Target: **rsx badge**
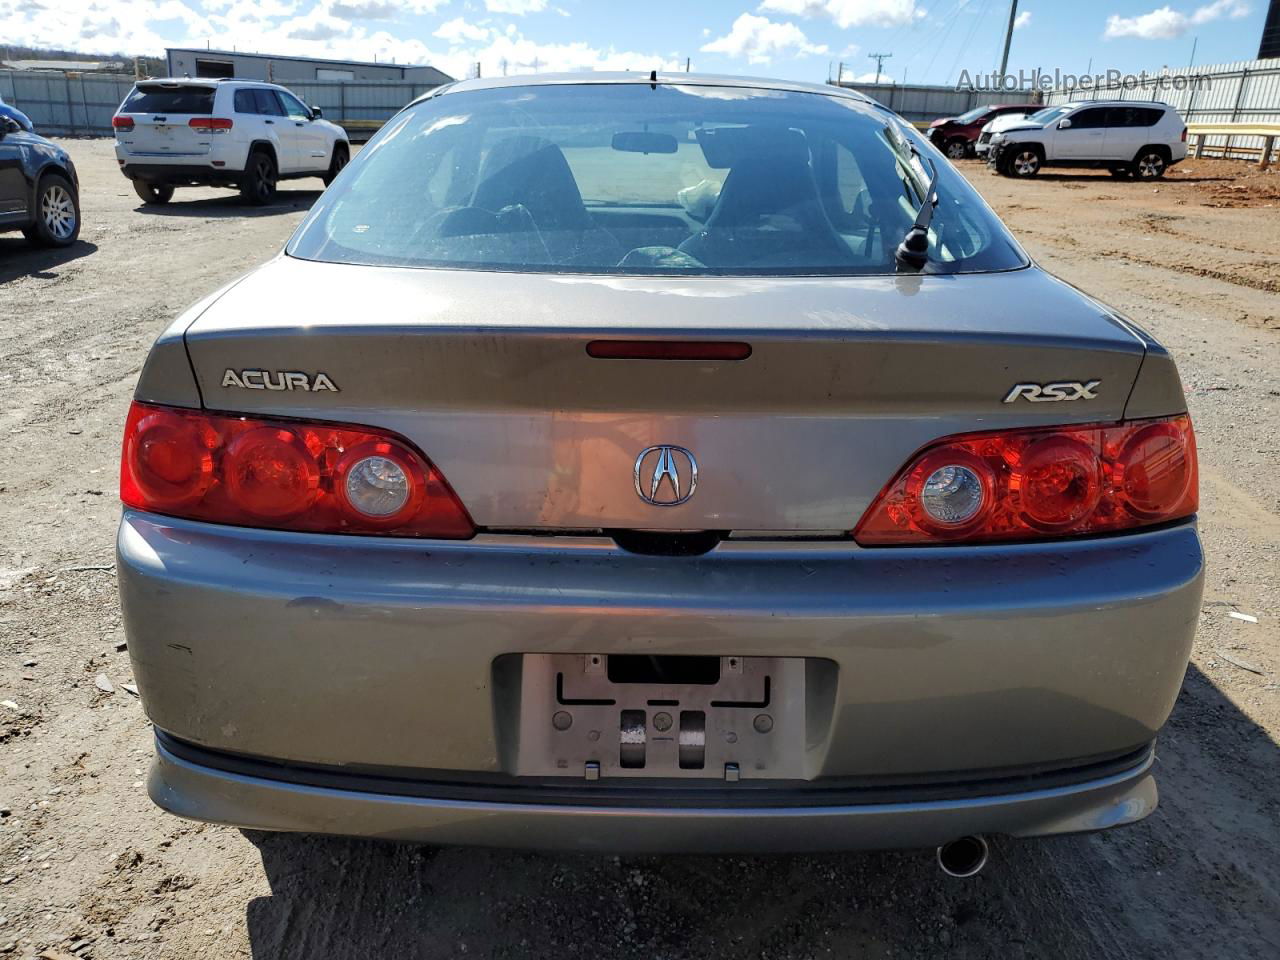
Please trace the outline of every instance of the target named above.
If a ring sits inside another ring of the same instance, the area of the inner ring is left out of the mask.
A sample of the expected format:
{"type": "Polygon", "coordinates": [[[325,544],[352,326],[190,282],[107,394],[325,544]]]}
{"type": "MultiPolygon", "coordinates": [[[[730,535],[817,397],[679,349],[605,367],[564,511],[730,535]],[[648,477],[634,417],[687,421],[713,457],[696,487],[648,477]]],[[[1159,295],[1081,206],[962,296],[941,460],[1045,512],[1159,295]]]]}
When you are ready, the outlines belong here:
{"type": "Polygon", "coordinates": [[[1002,401],[1010,404],[1020,398],[1033,402],[1067,401],[1083,399],[1096,399],[1096,389],[1100,386],[1101,380],[1093,380],[1086,382],[1059,382],[1044,384],[1024,383],[1014,385],[1002,401]]]}
{"type": "Polygon", "coordinates": [[[232,369],[226,369],[220,386],[255,390],[323,392],[339,392],[339,389],[327,374],[320,372],[312,376],[306,373],[293,371],[270,371],[249,369],[238,372],[232,369]]]}

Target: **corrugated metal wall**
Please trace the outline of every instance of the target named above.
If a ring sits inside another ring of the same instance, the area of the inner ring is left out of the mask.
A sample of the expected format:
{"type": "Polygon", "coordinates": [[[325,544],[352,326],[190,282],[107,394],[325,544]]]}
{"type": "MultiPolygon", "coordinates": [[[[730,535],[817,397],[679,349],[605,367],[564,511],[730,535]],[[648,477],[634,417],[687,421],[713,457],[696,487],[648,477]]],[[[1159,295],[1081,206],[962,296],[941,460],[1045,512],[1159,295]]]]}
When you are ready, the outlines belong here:
{"type": "Polygon", "coordinates": [[[339,122],[351,121],[356,125],[371,123],[381,124],[406,104],[422,94],[434,89],[438,84],[404,82],[294,81],[285,85],[309,105],[319,107],[327,118],[339,122]]]}
{"type": "Polygon", "coordinates": [[[942,117],[957,116],[977,106],[995,103],[1011,103],[1032,102],[1038,99],[1030,94],[958,90],[953,86],[878,84],[853,82],[845,80],[838,85],[858,91],[887,106],[914,123],[923,123],[942,117]]]}
{"type": "MultiPolygon", "coordinates": [[[[39,133],[48,135],[111,136],[111,117],[134,84],[132,76],[35,72],[0,70],[0,97],[29,115],[39,133]]],[[[339,123],[351,121],[356,138],[387,119],[412,99],[434,88],[435,84],[404,82],[368,82],[310,81],[284,84],[308,104],[320,107],[327,118],[339,123]]]]}
{"type": "Polygon", "coordinates": [[[39,133],[51,135],[112,135],[111,117],[134,83],[130,76],[0,70],[0,97],[29,116],[39,133]]]}
{"type": "MultiPolygon", "coordinates": [[[[1168,70],[1140,85],[1102,88],[1086,91],[1055,91],[1044,96],[1047,104],[1084,100],[1111,99],[1138,101],[1159,100],[1176,107],[1186,123],[1214,123],[1237,122],[1280,123],[1280,58],[1168,70]],[[1186,89],[1170,89],[1162,78],[1185,77],[1208,76],[1207,84],[1186,89]]],[[[1255,154],[1261,149],[1261,138],[1228,137],[1207,137],[1206,148],[1210,153],[1233,149],[1238,155],[1255,154]]]]}

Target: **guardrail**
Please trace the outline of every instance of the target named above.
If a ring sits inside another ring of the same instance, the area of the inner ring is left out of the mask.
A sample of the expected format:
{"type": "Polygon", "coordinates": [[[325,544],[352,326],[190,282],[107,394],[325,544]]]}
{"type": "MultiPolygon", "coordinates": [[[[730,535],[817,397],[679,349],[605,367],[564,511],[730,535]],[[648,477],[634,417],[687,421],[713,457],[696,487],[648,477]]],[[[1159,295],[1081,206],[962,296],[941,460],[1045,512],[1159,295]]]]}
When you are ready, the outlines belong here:
{"type": "Polygon", "coordinates": [[[1270,165],[1276,142],[1280,137],[1280,123],[1259,123],[1240,122],[1236,123],[1192,123],[1187,125],[1188,137],[1195,137],[1194,158],[1204,157],[1207,138],[1214,136],[1223,136],[1227,138],[1224,145],[1215,149],[1221,149],[1224,157],[1232,151],[1232,138],[1239,137],[1262,138],[1263,144],[1260,152],[1259,165],[1260,169],[1267,169],[1270,165]]]}

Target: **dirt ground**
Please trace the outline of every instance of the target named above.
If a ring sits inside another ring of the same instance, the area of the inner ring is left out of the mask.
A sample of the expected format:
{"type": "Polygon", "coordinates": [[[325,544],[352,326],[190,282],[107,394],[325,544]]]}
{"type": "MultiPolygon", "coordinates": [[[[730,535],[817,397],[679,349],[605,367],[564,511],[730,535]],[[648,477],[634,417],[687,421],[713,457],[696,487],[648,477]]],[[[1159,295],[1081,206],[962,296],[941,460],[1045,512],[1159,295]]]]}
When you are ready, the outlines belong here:
{"type": "Polygon", "coordinates": [[[32,251],[17,234],[0,236],[0,649],[0,722],[0,958],[71,954],[86,958],[342,958],[607,956],[645,958],[764,957],[1158,958],[1280,957],[1280,313],[1280,177],[1226,161],[1189,161],[1158,185],[1113,181],[1103,172],[1048,172],[1030,183],[995,177],[974,161],[961,166],[1042,264],[1130,315],[1158,335],[1178,358],[1199,437],[1209,581],[1192,666],[1159,752],[1162,806],[1147,822],[1115,833],[1035,842],[995,842],[993,864],[974,881],[947,880],[926,852],[758,858],[602,858],[419,847],[324,838],[262,835],[181,822],[152,808],[143,789],[152,736],[130,681],[112,570],[119,434],[131,391],[151,339],[188,303],[277,251],[319,191],[318,180],[287,184],[276,207],[249,211],[227,192],[184,190],[170,207],[142,209],[103,141],[66,141],[82,175],[85,225],[80,243],[64,252],[32,251]]]}

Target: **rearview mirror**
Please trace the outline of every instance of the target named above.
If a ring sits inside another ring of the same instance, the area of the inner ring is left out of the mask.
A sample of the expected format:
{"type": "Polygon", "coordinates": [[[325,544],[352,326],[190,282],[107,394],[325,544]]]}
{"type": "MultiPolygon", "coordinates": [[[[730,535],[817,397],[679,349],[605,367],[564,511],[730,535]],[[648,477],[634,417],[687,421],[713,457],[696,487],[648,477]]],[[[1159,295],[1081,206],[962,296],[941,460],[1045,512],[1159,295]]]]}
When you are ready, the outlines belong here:
{"type": "Polygon", "coordinates": [[[1072,125],[1071,119],[1067,118],[1060,121],[1057,128],[1064,130],[1069,129],[1072,125]]]}
{"type": "Polygon", "coordinates": [[[673,154],[678,152],[678,143],[675,137],[669,134],[650,132],[618,132],[612,136],[612,148],[617,151],[650,154],[673,154]]]}
{"type": "Polygon", "coordinates": [[[313,106],[311,108],[310,106],[311,116],[312,119],[319,119],[323,118],[323,112],[319,107],[313,106]]]}

